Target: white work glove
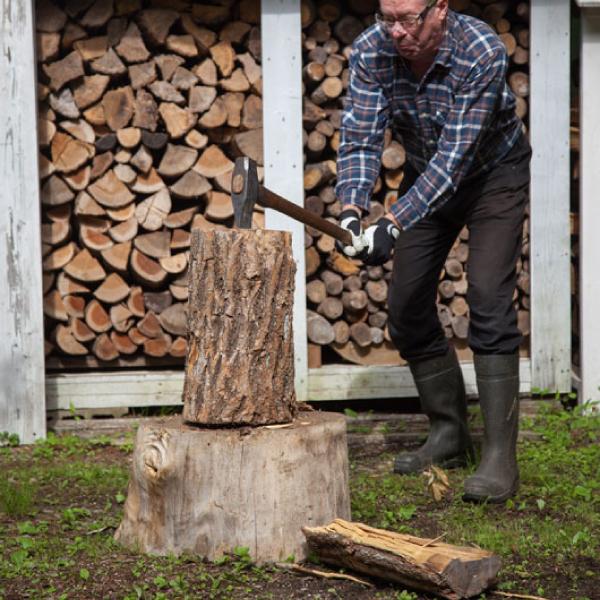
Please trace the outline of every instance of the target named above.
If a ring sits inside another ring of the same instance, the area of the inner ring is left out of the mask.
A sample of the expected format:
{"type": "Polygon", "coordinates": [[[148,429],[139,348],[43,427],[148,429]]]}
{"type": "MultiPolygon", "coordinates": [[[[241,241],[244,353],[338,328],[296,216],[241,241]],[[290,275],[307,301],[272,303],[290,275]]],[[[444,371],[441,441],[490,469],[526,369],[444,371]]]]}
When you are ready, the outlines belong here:
{"type": "Polygon", "coordinates": [[[350,232],[352,236],[352,245],[345,246],[340,242],[336,240],[336,247],[349,257],[355,257],[365,249],[365,242],[363,238],[361,223],[359,214],[355,211],[351,209],[346,209],[341,212],[338,218],[339,226],[344,229],[350,232]]]}
{"type": "Polygon", "coordinates": [[[390,259],[395,245],[396,240],[400,234],[400,229],[388,218],[382,217],[377,222],[366,229],[362,237],[366,246],[362,253],[357,256],[365,265],[372,266],[382,265],[390,259]]]}

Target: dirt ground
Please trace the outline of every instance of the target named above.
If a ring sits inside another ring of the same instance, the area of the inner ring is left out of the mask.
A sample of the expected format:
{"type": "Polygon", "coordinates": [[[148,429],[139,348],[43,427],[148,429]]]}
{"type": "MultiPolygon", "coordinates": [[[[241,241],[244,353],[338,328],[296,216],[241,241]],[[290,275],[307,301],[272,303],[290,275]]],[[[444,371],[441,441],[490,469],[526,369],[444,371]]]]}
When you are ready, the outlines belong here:
{"type": "MultiPolygon", "coordinates": [[[[321,598],[418,600],[433,597],[357,574],[367,585],[294,573],[282,568],[254,566],[246,548],[211,564],[197,557],[145,557],[123,550],[112,539],[119,522],[126,491],[132,444],[116,448],[109,440],[83,441],[73,437],[51,438],[32,447],[0,447],[0,600],[27,598],[120,599],[208,598],[257,599],[316,599],[321,598]]],[[[558,416],[551,416],[540,427],[542,442],[526,442],[519,448],[523,483],[517,499],[501,506],[465,505],[460,498],[461,484],[469,469],[450,472],[450,493],[438,503],[428,493],[422,476],[403,478],[391,474],[393,455],[351,459],[351,487],[353,519],[375,526],[432,538],[442,535],[450,543],[473,543],[497,552],[504,560],[497,589],[480,598],[518,597],[523,594],[554,600],[600,600],[600,473],[600,420],[558,416]]],[[[307,564],[308,568],[337,571],[325,565],[307,564]]]]}

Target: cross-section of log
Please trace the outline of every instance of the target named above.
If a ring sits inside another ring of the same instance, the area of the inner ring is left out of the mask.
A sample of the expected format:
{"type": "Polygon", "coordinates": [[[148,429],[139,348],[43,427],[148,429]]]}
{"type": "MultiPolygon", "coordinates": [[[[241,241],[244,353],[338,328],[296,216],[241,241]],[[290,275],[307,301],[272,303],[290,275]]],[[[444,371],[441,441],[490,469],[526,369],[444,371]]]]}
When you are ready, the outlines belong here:
{"type": "Polygon", "coordinates": [[[255,230],[194,230],[192,235],[187,362],[184,391],[184,419],[195,423],[219,425],[234,424],[260,425],[291,422],[296,411],[294,385],[292,310],[295,266],[291,251],[290,233],[255,230]]]}
{"type": "Polygon", "coordinates": [[[476,596],[494,584],[501,565],[500,559],[490,552],[477,548],[456,546],[436,541],[374,528],[361,524],[337,519],[325,527],[302,527],[309,546],[322,561],[392,581],[454,600],[476,596]]]}

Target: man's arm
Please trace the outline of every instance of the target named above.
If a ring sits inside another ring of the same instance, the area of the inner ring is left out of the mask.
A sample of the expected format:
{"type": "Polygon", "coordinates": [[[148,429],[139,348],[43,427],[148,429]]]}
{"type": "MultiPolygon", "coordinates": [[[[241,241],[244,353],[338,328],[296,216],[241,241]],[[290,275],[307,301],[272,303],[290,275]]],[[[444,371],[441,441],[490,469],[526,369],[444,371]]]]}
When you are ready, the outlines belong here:
{"type": "Polygon", "coordinates": [[[336,194],[344,209],[350,208],[356,210],[359,214],[363,211],[368,212],[372,191],[379,173],[385,133],[389,117],[389,103],[380,84],[369,71],[364,58],[355,47],[350,57],[350,80],[342,122],[340,146],[338,150],[336,194]]]}
{"type": "Polygon", "coordinates": [[[402,229],[408,229],[418,221],[444,204],[457,189],[460,182],[469,170],[482,135],[494,114],[505,85],[507,61],[505,52],[498,51],[487,62],[474,68],[471,75],[455,98],[455,102],[450,109],[438,143],[437,150],[429,162],[426,169],[417,179],[411,188],[391,206],[390,211],[402,229]]]}

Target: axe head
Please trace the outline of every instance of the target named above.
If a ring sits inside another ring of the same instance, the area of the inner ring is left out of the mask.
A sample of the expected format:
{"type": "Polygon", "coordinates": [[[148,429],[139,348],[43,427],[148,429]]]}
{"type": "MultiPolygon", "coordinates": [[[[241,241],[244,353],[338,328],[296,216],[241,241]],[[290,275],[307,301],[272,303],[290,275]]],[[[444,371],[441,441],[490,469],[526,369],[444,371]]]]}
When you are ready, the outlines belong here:
{"type": "Polygon", "coordinates": [[[234,226],[240,228],[251,228],[253,211],[255,205],[258,199],[259,186],[257,172],[256,163],[248,157],[236,158],[232,179],[231,190],[232,188],[232,199],[234,210],[234,226]]]}

